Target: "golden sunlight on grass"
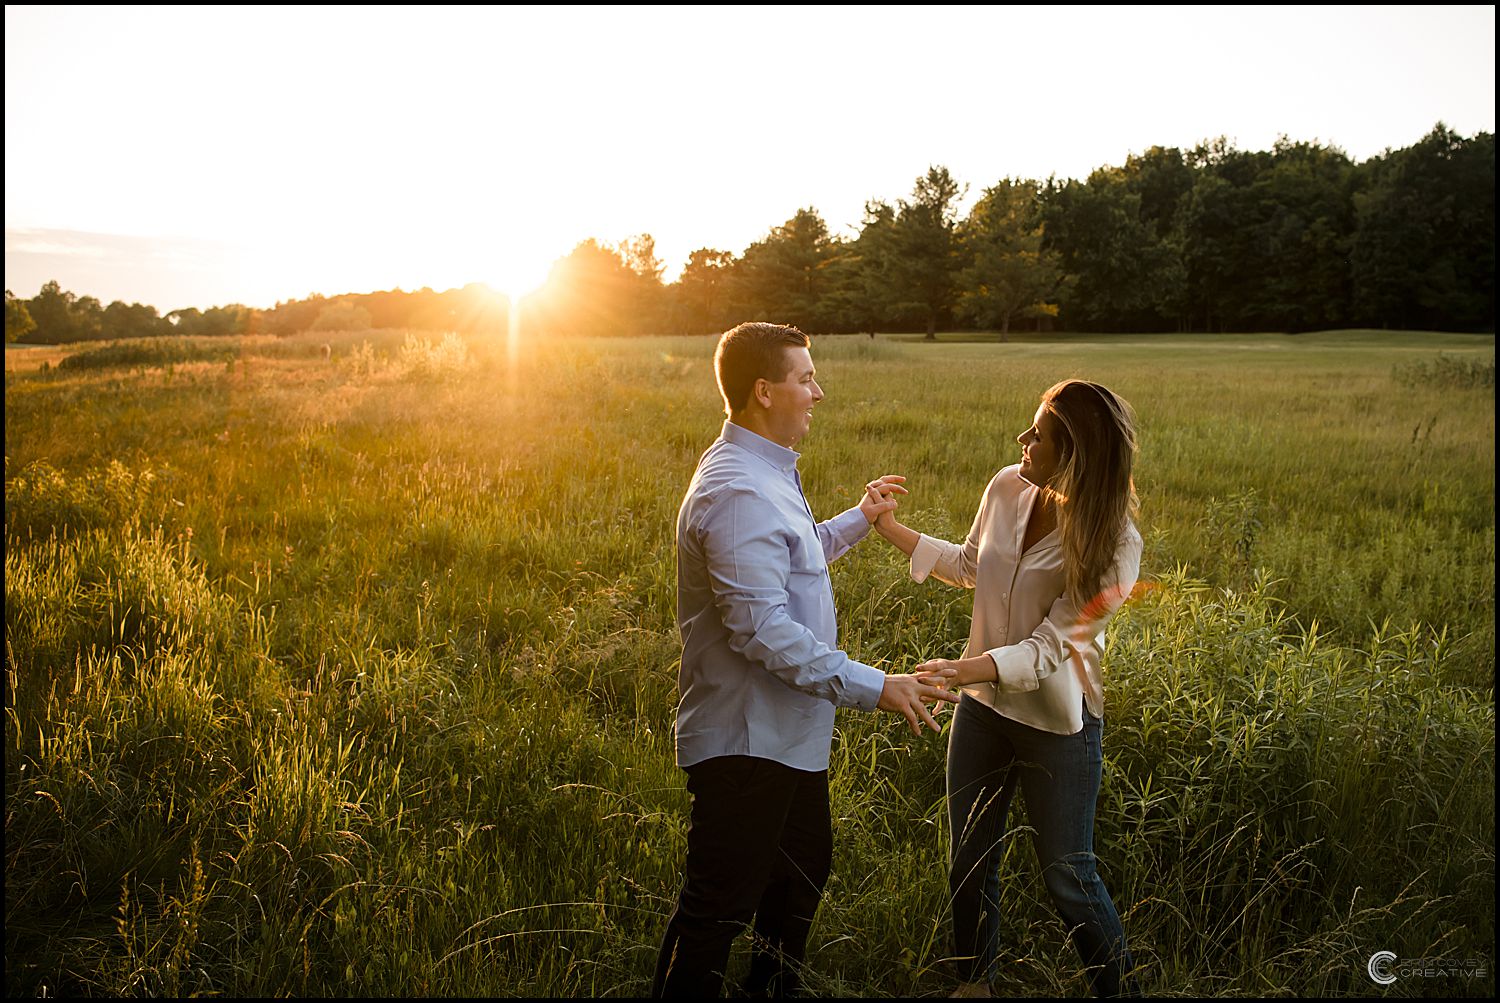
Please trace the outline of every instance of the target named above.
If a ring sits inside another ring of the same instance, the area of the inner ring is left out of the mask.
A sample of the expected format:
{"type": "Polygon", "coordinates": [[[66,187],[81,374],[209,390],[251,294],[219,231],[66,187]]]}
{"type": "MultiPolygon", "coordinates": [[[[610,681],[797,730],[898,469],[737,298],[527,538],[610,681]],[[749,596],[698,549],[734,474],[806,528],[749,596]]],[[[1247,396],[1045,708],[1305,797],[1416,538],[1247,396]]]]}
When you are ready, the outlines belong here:
{"type": "MultiPolygon", "coordinates": [[[[671,748],[681,642],[675,618],[675,520],[685,482],[722,422],[710,337],[559,339],[525,328],[309,330],[297,334],[160,338],[90,344],[45,372],[6,374],[6,986],[13,996],[498,996],[585,998],[643,995],[680,878],[691,804],[671,748]]],[[[1305,336],[1161,335],[990,343],[818,337],[814,355],[833,392],[800,466],[812,512],[839,512],[873,471],[903,470],[914,490],[902,507],[914,529],[959,540],[1041,391],[1063,372],[1103,377],[1138,408],[1143,584],[1109,623],[1105,756],[1096,830],[1148,994],[1361,996],[1375,945],[1407,957],[1485,958],[1494,942],[1494,414],[1492,336],[1339,332],[1305,336]]],[[[814,930],[813,995],[934,998],[949,992],[949,891],[932,853],[947,842],[942,739],[913,740],[895,720],[841,710],[829,770],[839,858],[814,930]]],[[[829,569],[843,647],[896,672],[964,645],[971,595],[912,581],[904,553],[866,540],[829,569]]],[[[1083,982],[1027,846],[1003,892],[1009,955],[997,985],[1002,995],[1074,996],[1083,982]]],[[[611,286],[575,280],[573,322],[586,323],[611,286]]],[[[483,298],[475,285],[441,302],[456,327],[483,298]]],[[[1457,997],[1493,995],[1489,973],[1445,988],[1457,997]]],[[[730,981],[749,964],[742,941],[730,981]]]]}
{"type": "Polygon", "coordinates": [[[79,346],[75,345],[56,346],[52,345],[21,345],[7,344],[5,348],[5,372],[27,373],[36,371],[44,365],[55,367],[61,360],[77,351],[79,346]]]}

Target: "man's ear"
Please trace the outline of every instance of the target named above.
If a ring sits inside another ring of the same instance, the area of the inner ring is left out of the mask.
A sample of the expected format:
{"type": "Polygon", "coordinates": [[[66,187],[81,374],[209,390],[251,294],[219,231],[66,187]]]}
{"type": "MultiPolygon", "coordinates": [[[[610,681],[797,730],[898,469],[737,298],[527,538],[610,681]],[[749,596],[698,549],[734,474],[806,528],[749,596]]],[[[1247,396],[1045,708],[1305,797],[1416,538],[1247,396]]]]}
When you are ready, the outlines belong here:
{"type": "Polygon", "coordinates": [[[771,406],[770,381],[764,378],[758,378],[753,385],[752,398],[762,406],[768,408],[771,406]]]}

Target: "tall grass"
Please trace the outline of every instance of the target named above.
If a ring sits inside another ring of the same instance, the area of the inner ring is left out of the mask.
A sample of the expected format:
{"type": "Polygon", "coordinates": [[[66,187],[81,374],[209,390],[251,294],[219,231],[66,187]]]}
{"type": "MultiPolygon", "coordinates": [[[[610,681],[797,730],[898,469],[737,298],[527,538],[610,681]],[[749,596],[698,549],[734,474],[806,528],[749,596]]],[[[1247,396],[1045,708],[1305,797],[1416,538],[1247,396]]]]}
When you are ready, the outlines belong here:
{"type": "MultiPolygon", "coordinates": [[[[259,356],[165,372],[93,370],[12,379],[6,393],[6,980],[12,994],[642,995],[680,878],[688,802],[671,754],[676,660],[672,519],[694,462],[719,425],[707,339],[535,345],[514,358],[499,346],[414,339],[353,338],[333,359],[259,356]]],[[[1144,430],[1139,482],[1151,588],[1112,625],[1098,851],[1152,993],[1364,994],[1368,955],[1494,959],[1493,396],[1396,377],[1410,359],[1492,351],[1493,339],[1328,336],[1291,339],[1061,339],[1008,346],[821,339],[813,348],[828,393],[803,452],[804,483],[820,515],[850,505],[873,473],[907,473],[911,525],[956,539],[1047,384],[1070,374],[1102,379],[1136,404],[1144,430]]],[[[945,994],[948,988],[941,738],[915,739],[893,720],[840,712],[832,770],[837,860],[809,956],[809,987],[825,995],[945,994]]],[[[968,595],[908,580],[895,552],[869,540],[833,568],[843,645],[892,669],[958,650],[967,631],[968,595]]],[[[1007,860],[1002,990],[1075,995],[1086,985],[1018,827],[1007,860]]],[[[1398,992],[1492,995],[1492,974],[1400,982],[1398,992]]]]}
{"type": "Polygon", "coordinates": [[[450,343],[458,340],[456,335],[435,336],[396,329],[384,329],[376,331],[347,332],[321,331],[289,336],[254,335],[215,337],[167,337],[117,340],[85,345],[60,360],[56,368],[62,373],[121,368],[142,370],[198,363],[230,363],[242,359],[298,359],[345,358],[361,352],[379,351],[386,356],[410,343],[450,343]]]}
{"type": "Polygon", "coordinates": [[[1488,358],[1438,353],[1434,358],[1420,359],[1398,364],[1393,368],[1393,376],[1407,386],[1429,385],[1444,388],[1494,389],[1495,360],[1492,353],[1488,358]]]}

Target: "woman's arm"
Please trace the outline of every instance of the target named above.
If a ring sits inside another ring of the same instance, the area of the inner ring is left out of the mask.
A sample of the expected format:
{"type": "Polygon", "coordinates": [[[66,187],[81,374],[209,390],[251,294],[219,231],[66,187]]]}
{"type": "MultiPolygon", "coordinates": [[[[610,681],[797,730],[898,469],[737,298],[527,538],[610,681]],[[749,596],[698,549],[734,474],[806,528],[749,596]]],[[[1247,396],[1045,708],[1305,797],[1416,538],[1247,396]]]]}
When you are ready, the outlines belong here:
{"type": "Polygon", "coordinates": [[[994,682],[997,678],[996,662],[987,653],[972,657],[959,659],[934,659],[921,663],[911,671],[924,684],[935,686],[967,686],[985,682],[994,682]]]}
{"type": "MultiPolygon", "coordinates": [[[[924,536],[896,520],[889,510],[879,515],[874,523],[876,531],[911,560],[912,577],[918,582],[925,581],[930,573],[952,585],[973,589],[977,571],[978,541],[981,528],[985,523],[989,492],[987,488],[975,518],[973,527],[964,544],[955,544],[924,536]]],[[[867,485],[867,504],[875,492],[867,485]]]]}
{"type": "Polygon", "coordinates": [[[1082,657],[1080,651],[1093,648],[1110,618],[1122,606],[1138,579],[1142,544],[1138,533],[1132,531],[1123,536],[1116,552],[1116,562],[1098,593],[1080,608],[1066,594],[1056,597],[1043,621],[1028,635],[1017,642],[992,649],[964,659],[936,659],[920,664],[912,671],[931,685],[942,685],[938,678],[945,670],[953,670],[950,685],[968,685],[979,682],[993,682],[1001,692],[1029,692],[1038,689],[1041,681],[1066,665],[1070,659],[1082,657]]]}
{"type": "Polygon", "coordinates": [[[920,539],[920,534],[896,520],[894,512],[885,512],[877,518],[873,526],[882,537],[902,551],[906,556],[911,557],[920,539]]]}

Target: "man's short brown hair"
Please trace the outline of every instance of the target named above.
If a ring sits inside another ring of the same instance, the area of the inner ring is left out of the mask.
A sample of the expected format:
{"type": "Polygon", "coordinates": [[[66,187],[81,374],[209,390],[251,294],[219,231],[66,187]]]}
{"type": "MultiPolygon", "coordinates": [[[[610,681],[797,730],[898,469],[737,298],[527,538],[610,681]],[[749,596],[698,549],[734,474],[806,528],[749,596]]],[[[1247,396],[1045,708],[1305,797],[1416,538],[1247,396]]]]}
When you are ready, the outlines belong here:
{"type": "Polygon", "coordinates": [[[790,369],[786,348],[810,348],[810,338],[796,327],[764,322],[745,322],[725,332],[719,340],[715,356],[715,368],[718,385],[728,413],[732,414],[747,407],[756,381],[763,378],[774,383],[785,379],[790,369]]]}

